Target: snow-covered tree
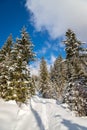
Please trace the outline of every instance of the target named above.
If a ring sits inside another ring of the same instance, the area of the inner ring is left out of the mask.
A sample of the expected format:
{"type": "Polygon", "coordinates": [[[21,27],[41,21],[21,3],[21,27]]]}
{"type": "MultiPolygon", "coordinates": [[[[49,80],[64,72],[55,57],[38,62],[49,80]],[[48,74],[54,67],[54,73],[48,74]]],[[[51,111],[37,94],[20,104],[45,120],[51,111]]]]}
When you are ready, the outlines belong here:
{"type": "Polygon", "coordinates": [[[66,54],[66,58],[69,59],[73,57],[75,54],[75,56],[79,56],[79,51],[83,49],[81,47],[82,43],[79,41],[78,41],[75,34],[72,30],[68,29],[66,33],[66,41],[64,41],[66,48],[65,46],[66,54]]]}
{"type": "MultiPolygon", "coordinates": [[[[84,49],[82,47],[82,43],[79,41],[78,41],[74,32],[70,30],[69,29],[66,33],[66,41],[64,41],[64,42],[66,46],[66,54],[67,68],[67,72],[68,78],[67,82],[66,97],[66,101],[67,101],[69,105],[71,110],[73,110],[77,111],[79,115],[83,114],[83,107],[77,107],[80,106],[82,103],[83,105],[83,100],[85,100],[84,97],[80,96],[81,95],[82,95],[80,91],[82,86],[83,86],[83,88],[82,93],[85,89],[85,80],[87,84],[87,82],[86,77],[87,79],[87,74],[85,74],[85,70],[83,65],[82,62],[80,55],[81,53],[84,49]],[[79,98],[77,95],[78,92],[79,98]]],[[[85,103],[84,105],[86,105],[85,103]]]]}
{"type": "Polygon", "coordinates": [[[56,94],[56,99],[61,98],[62,98],[63,94],[64,87],[66,80],[66,68],[65,59],[64,61],[60,55],[55,61],[53,67],[51,69],[51,80],[54,85],[55,93],[56,93],[55,96],[56,94]]]}
{"type": "MultiPolygon", "coordinates": [[[[27,33],[25,28],[23,28],[21,34],[21,38],[16,40],[16,43],[14,45],[11,49],[10,56],[7,62],[8,68],[7,73],[8,73],[5,85],[6,87],[5,91],[3,88],[2,94],[5,95],[2,97],[6,100],[15,100],[16,102],[20,102],[25,103],[27,100],[28,99],[34,94],[34,84],[31,79],[30,74],[29,65],[30,61],[34,60],[35,55],[33,51],[33,45],[30,38],[29,34],[27,33]]],[[[5,77],[7,76],[5,75],[4,75],[5,77]]]]}
{"type": "Polygon", "coordinates": [[[50,82],[49,73],[47,68],[47,64],[44,58],[42,58],[40,64],[40,80],[39,84],[40,88],[40,92],[44,98],[49,98],[50,96],[51,83],[50,82]]]}

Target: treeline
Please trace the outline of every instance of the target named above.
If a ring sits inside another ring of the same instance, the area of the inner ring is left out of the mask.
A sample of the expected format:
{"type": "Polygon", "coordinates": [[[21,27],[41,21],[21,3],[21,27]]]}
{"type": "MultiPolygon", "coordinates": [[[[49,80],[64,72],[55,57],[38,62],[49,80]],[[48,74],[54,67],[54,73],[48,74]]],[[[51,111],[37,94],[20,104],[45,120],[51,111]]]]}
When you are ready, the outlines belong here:
{"type": "Polygon", "coordinates": [[[0,50],[0,97],[7,101],[10,100],[14,100],[18,103],[26,103],[29,98],[37,92],[40,95],[45,98],[52,98],[57,100],[61,102],[65,102],[69,104],[69,108],[74,111],[80,116],[87,116],[87,49],[83,47],[83,43],[77,39],[75,34],[71,29],[67,30],[66,35],[66,40],[62,42],[65,44],[66,57],[64,60],[61,55],[55,60],[54,65],[50,66],[50,71],[48,71],[46,60],[43,58],[41,59],[40,66],[39,76],[33,75],[32,77],[30,73],[30,67],[29,69],[30,62],[35,60],[35,54],[33,51],[33,45],[30,38],[29,34],[27,33],[25,28],[23,28],[21,32],[21,39],[17,38],[15,45],[13,42],[12,35],[9,36],[6,42],[0,50]]]}

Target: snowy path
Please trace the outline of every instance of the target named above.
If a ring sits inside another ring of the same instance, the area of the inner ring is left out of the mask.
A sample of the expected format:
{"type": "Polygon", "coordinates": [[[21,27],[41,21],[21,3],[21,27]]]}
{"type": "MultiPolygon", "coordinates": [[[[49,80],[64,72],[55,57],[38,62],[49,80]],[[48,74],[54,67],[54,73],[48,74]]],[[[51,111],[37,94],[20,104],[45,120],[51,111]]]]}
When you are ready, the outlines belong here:
{"type": "MultiPolygon", "coordinates": [[[[43,127],[38,126],[40,127],[40,130],[87,130],[87,118],[84,118],[74,117],[74,114],[72,117],[72,113],[67,109],[65,107],[63,104],[61,105],[56,104],[56,101],[51,99],[52,100],[48,99],[44,99],[37,98],[33,99],[32,99],[31,103],[34,111],[35,108],[35,110],[38,114],[43,124],[42,126],[45,126],[43,127]]],[[[39,125],[41,124],[40,122],[39,125]]],[[[38,121],[38,118],[37,119],[38,121]]]]}
{"type": "Polygon", "coordinates": [[[20,109],[15,103],[7,102],[1,102],[0,100],[0,130],[87,130],[87,118],[81,118],[72,116],[72,114],[68,109],[67,110],[63,104],[61,105],[57,105],[55,100],[49,99],[43,99],[36,96],[32,98],[27,106],[23,105],[20,109]]]}

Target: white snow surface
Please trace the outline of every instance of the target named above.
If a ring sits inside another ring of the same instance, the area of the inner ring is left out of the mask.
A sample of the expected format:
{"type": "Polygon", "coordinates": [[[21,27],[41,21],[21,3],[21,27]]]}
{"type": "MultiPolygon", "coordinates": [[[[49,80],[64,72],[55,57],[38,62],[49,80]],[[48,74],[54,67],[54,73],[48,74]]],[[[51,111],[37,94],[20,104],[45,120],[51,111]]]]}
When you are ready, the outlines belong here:
{"type": "Polygon", "coordinates": [[[37,96],[35,96],[29,101],[30,102],[26,105],[23,104],[20,108],[15,102],[16,101],[11,101],[7,102],[1,99],[0,102],[0,130],[87,130],[87,117],[75,117],[75,115],[69,110],[65,104],[58,104],[57,105],[56,100],[50,99],[44,99],[37,96]]]}

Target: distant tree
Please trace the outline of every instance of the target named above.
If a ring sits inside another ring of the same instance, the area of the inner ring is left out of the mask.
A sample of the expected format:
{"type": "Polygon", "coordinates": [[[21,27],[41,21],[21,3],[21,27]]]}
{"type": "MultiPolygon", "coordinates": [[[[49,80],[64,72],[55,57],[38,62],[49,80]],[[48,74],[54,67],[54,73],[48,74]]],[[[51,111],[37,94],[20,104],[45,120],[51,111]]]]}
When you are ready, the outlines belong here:
{"type": "Polygon", "coordinates": [[[44,58],[42,58],[40,64],[40,84],[39,82],[40,87],[40,91],[43,97],[45,98],[49,98],[50,96],[50,91],[49,93],[50,90],[50,86],[51,88],[50,83],[50,79],[49,81],[50,77],[49,79],[49,73],[47,69],[47,64],[44,58]]]}
{"type": "Polygon", "coordinates": [[[39,94],[39,76],[33,74],[32,77],[31,77],[35,87],[35,94],[39,94]]]}
{"type": "Polygon", "coordinates": [[[62,98],[64,88],[66,80],[66,68],[65,70],[66,67],[65,62],[60,55],[55,61],[53,67],[51,69],[51,80],[54,85],[55,92],[56,98],[56,99],[61,98],[62,98]]]}

